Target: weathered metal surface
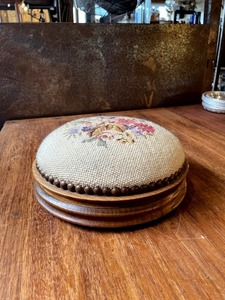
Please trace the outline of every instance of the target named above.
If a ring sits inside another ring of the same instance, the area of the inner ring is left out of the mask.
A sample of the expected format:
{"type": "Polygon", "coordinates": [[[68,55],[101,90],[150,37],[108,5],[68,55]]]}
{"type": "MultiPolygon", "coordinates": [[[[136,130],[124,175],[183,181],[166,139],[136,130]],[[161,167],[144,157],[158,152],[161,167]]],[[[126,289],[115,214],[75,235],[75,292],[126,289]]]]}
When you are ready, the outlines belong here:
{"type": "Polygon", "coordinates": [[[205,63],[209,29],[209,25],[139,25],[127,24],[122,26],[114,24],[66,24],[0,24],[0,118],[1,122],[7,119],[87,113],[157,107],[168,105],[180,105],[200,101],[205,63]]]}

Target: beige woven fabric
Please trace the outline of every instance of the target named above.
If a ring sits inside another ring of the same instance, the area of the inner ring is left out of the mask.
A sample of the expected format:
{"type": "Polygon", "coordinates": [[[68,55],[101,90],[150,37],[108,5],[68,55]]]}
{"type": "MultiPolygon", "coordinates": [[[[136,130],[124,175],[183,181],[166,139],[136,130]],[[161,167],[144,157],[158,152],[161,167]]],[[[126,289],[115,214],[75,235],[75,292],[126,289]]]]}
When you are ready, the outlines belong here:
{"type": "Polygon", "coordinates": [[[163,127],[149,121],[125,117],[103,116],[79,119],[65,124],[52,132],[44,139],[38,150],[36,157],[37,163],[42,170],[55,178],[71,182],[77,185],[96,187],[96,186],[113,188],[114,187],[121,188],[125,186],[127,187],[138,186],[159,180],[174,174],[183,164],[185,160],[185,155],[182,146],[177,138],[163,127]]]}

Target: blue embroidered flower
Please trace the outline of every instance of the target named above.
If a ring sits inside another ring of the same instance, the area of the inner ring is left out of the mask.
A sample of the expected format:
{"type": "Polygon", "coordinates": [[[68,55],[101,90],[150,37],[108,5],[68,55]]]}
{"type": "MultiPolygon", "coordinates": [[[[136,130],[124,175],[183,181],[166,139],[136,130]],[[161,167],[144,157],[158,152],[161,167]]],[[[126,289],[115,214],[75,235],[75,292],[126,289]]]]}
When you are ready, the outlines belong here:
{"type": "Polygon", "coordinates": [[[77,134],[79,132],[79,128],[73,127],[68,129],[68,134],[72,134],[70,135],[77,134]]]}
{"type": "Polygon", "coordinates": [[[85,126],[80,129],[84,132],[87,132],[93,129],[93,127],[89,126],[85,126]]]}

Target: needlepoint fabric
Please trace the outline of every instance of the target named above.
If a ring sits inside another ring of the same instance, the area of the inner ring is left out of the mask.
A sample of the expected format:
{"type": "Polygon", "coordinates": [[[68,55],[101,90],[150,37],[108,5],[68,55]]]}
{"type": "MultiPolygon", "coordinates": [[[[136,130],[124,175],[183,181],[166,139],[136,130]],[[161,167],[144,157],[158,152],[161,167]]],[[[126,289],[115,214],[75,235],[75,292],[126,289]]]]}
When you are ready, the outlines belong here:
{"type": "Polygon", "coordinates": [[[177,137],[169,131],[153,122],[142,119],[120,116],[99,116],[79,119],[67,123],[50,133],[42,142],[37,152],[36,158],[37,164],[42,171],[52,177],[77,185],[94,187],[99,186],[100,188],[127,187],[139,186],[160,180],[169,177],[180,169],[185,161],[185,155],[181,144],[177,137]]]}

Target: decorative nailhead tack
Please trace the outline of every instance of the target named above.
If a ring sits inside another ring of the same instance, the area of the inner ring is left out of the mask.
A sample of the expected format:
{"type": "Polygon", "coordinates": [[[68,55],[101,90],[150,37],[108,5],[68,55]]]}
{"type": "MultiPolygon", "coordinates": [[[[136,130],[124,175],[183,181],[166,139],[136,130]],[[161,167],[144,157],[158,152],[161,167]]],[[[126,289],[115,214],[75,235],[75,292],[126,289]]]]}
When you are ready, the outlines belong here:
{"type": "Polygon", "coordinates": [[[179,176],[177,176],[174,174],[173,173],[173,178],[171,179],[171,183],[176,180],[179,176]]]}
{"type": "Polygon", "coordinates": [[[102,189],[98,186],[94,188],[93,191],[95,195],[102,195],[102,189]]]}
{"type": "Polygon", "coordinates": [[[60,187],[60,183],[59,179],[54,179],[54,184],[56,187],[60,187]]]}
{"type": "Polygon", "coordinates": [[[77,185],[75,188],[75,191],[78,193],[83,194],[84,193],[84,189],[81,185],[77,185]]]}
{"type": "Polygon", "coordinates": [[[131,187],[131,190],[132,194],[136,194],[139,193],[140,190],[138,186],[135,186],[131,187]]]}
{"type": "Polygon", "coordinates": [[[113,196],[117,196],[121,195],[121,190],[118,188],[116,187],[111,189],[111,193],[113,196]]]}
{"type": "Polygon", "coordinates": [[[74,184],[70,183],[68,183],[67,186],[68,190],[72,192],[75,192],[75,189],[74,184]]]}
{"type": "Polygon", "coordinates": [[[130,193],[130,189],[128,187],[125,187],[121,188],[121,194],[124,195],[129,195],[130,193]]]}
{"type": "Polygon", "coordinates": [[[151,191],[155,189],[155,182],[153,182],[148,185],[149,191],[151,191]]]}
{"type": "Polygon", "coordinates": [[[165,186],[169,184],[170,183],[169,178],[170,177],[167,177],[163,179],[163,185],[165,185],[165,186]]]}
{"type": "Polygon", "coordinates": [[[158,188],[162,187],[163,185],[163,181],[161,180],[159,180],[157,181],[155,186],[158,188]]]}
{"type": "Polygon", "coordinates": [[[54,183],[54,179],[53,176],[49,176],[48,182],[49,181],[52,185],[54,183]]]}
{"type": "Polygon", "coordinates": [[[93,194],[93,189],[91,187],[87,186],[86,187],[85,185],[84,190],[85,193],[90,195],[93,194]]]}
{"type": "Polygon", "coordinates": [[[110,188],[106,187],[105,186],[102,190],[103,194],[107,196],[108,196],[112,193],[111,192],[110,188]]]}
{"type": "Polygon", "coordinates": [[[145,185],[141,185],[140,188],[140,192],[142,192],[143,193],[148,191],[148,186],[146,183],[145,185]]]}
{"type": "Polygon", "coordinates": [[[67,188],[67,183],[64,181],[60,181],[60,187],[65,190],[67,190],[68,186],[67,188]]]}

